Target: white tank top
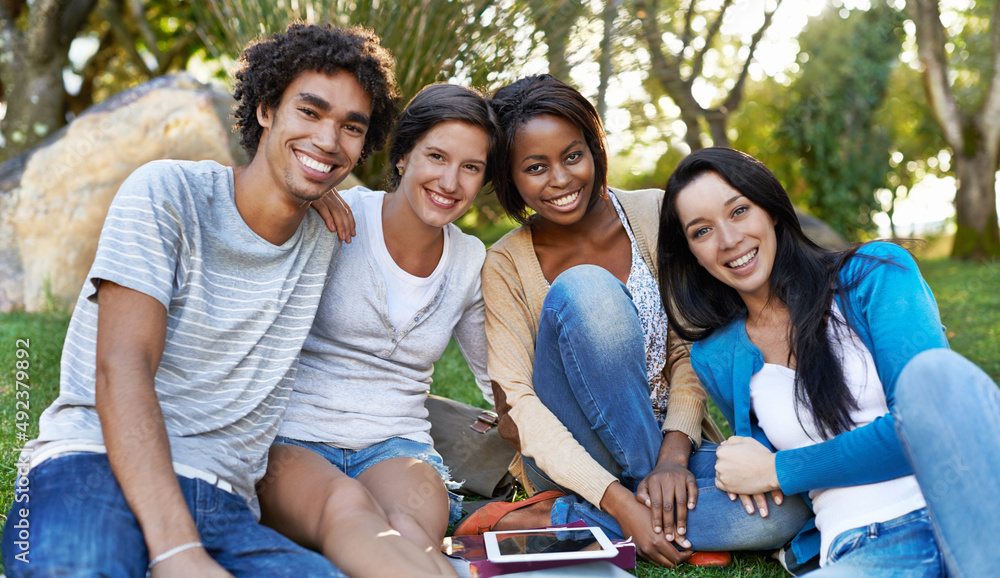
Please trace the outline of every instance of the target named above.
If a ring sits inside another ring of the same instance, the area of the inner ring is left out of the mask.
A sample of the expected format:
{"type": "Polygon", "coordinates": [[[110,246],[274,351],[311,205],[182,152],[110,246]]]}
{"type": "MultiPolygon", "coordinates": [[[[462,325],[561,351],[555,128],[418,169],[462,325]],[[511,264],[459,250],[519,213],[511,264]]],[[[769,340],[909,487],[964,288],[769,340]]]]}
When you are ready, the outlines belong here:
{"type": "Polygon", "coordinates": [[[398,334],[432,299],[440,283],[440,278],[448,268],[451,242],[449,227],[444,228],[444,246],[442,255],[436,268],[429,277],[417,277],[407,272],[397,265],[389,253],[385,243],[382,222],[382,207],[385,195],[368,195],[361,198],[366,205],[364,213],[366,222],[365,232],[366,238],[385,283],[389,319],[398,334]]]}
{"type": "MultiPolygon", "coordinates": [[[[924,498],[914,476],[910,475],[877,483],[835,488],[817,488],[809,492],[816,518],[816,525],[821,533],[821,565],[825,564],[828,547],[836,537],[845,531],[893,519],[925,506],[924,498]]],[[[805,408],[799,408],[799,416],[796,415],[794,388],[795,371],[782,365],[767,364],[750,379],[751,403],[759,424],[774,447],[780,451],[809,446],[828,439],[817,432],[811,413],[805,408]]],[[[835,302],[831,313],[841,323],[830,323],[828,333],[842,366],[846,382],[859,407],[852,414],[855,428],[863,426],[888,413],[886,398],[871,355],[858,336],[843,323],[843,316],[835,302]]]]}

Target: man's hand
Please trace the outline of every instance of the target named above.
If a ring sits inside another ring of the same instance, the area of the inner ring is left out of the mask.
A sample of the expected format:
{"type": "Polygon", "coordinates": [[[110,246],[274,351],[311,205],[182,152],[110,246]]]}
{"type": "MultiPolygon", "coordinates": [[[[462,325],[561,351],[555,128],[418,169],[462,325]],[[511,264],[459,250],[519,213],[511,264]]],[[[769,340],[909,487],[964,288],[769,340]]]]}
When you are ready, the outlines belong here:
{"type": "Polygon", "coordinates": [[[334,188],[319,200],[312,203],[312,207],[321,215],[329,230],[338,234],[339,238],[346,243],[350,243],[352,238],[356,235],[356,225],[352,210],[339,194],[339,192],[334,188]]]}

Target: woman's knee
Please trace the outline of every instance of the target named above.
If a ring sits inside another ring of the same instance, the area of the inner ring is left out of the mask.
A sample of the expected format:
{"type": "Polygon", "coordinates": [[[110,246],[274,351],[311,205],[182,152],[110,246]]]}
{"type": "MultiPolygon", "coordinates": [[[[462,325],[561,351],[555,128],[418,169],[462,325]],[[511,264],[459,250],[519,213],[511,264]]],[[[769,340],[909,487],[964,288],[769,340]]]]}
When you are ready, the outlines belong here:
{"type": "Polygon", "coordinates": [[[641,341],[641,328],[635,306],[625,285],[605,269],[592,265],[580,265],[571,268],[560,274],[552,284],[544,300],[540,326],[553,323],[563,331],[570,329],[578,339],[588,335],[619,343],[628,336],[637,335],[641,341]]]}
{"type": "Polygon", "coordinates": [[[779,548],[798,533],[814,514],[799,495],[785,496],[781,505],[776,505],[768,494],[768,515],[765,519],[757,512],[749,515],[738,501],[730,501],[726,493],[713,486],[707,486],[700,489],[696,508],[688,514],[688,538],[695,549],[714,550],[766,550],[779,548]]]}
{"type": "Polygon", "coordinates": [[[416,543],[425,544],[428,539],[439,544],[447,529],[450,507],[448,492],[436,470],[428,464],[421,462],[419,475],[408,476],[409,481],[401,492],[398,485],[394,491],[386,492],[385,488],[370,494],[377,500],[390,526],[405,537],[416,543]]]}
{"type": "Polygon", "coordinates": [[[594,312],[603,318],[615,313],[607,310],[621,308],[625,312],[635,309],[625,285],[604,268],[593,265],[578,265],[563,272],[555,279],[546,295],[544,308],[569,309],[581,312],[594,312]]]}
{"type": "Polygon", "coordinates": [[[407,512],[442,512],[443,516],[447,519],[449,497],[446,488],[440,478],[420,479],[407,493],[405,502],[401,505],[407,512]]]}
{"type": "Polygon", "coordinates": [[[895,388],[893,413],[911,420],[928,418],[974,407],[982,401],[976,395],[982,392],[995,393],[995,388],[989,376],[973,363],[950,349],[939,348],[924,351],[913,357],[900,372],[895,388]]]}
{"type": "Polygon", "coordinates": [[[912,358],[904,367],[898,377],[896,388],[896,401],[909,402],[915,397],[923,397],[947,389],[939,386],[957,377],[956,372],[961,373],[968,362],[958,354],[948,349],[941,348],[922,351],[912,358]]]}
{"type": "Polygon", "coordinates": [[[560,273],[552,284],[552,288],[561,287],[582,291],[616,288],[620,283],[611,273],[602,267],[595,265],[585,264],[571,267],[560,273]]]}
{"type": "Polygon", "coordinates": [[[326,497],[322,506],[320,521],[321,529],[329,528],[359,516],[385,516],[384,512],[374,498],[357,480],[345,476],[337,478],[328,482],[326,490],[326,497]]]}
{"type": "Polygon", "coordinates": [[[431,544],[439,544],[447,530],[447,515],[440,516],[421,516],[409,511],[400,509],[388,512],[388,520],[390,527],[412,542],[419,545],[424,546],[431,544]]]}

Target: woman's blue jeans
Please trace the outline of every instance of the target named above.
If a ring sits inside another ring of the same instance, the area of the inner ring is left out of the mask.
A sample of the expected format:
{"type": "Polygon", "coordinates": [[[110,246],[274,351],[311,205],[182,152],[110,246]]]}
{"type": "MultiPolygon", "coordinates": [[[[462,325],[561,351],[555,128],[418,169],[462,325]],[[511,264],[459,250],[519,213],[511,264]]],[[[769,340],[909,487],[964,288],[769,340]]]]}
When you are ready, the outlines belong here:
{"type": "Polygon", "coordinates": [[[945,576],[945,565],[933,532],[927,509],[922,508],[891,520],[845,531],[838,535],[830,545],[826,566],[805,575],[810,578],[852,578],[861,576],[883,578],[940,578],[945,576]]]}
{"type": "Polygon", "coordinates": [[[968,360],[948,349],[934,349],[922,352],[911,360],[900,374],[895,391],[893,410],[897,432],[928,505],[931,523],[950,575],[962,577],[1000,576],[1000,557],[996,545],[1000,531],[1000,480],[1000,390],[988,375],[968,360]]]}
{"type": "MultiPolygon", "coordinates": [[[[533,383],[539,399],[554,413],[592,457],[633,492],[641,480],[653,470],[663,436],[652,410],[645,361],[645,345],[637,311],[625,286],[606,270],[589,264],[568,269],[553,282],[543,305],[536,344],[533,383]]],[[[697,550],[752,550],[781,548],[813,515],[799,496],[787,496],[781,507],[770,503],[768,518],[748,514],[739,501],[731,502],[726,493],[715,488],[715,444],[706,443],[690,457],[689,468],[698,481],[699,495],[696,508],[688,513],[687,538],[697,550]]],[[[623,538],[619,525],[611,515],[554,483],[529,457],[524,459],[528,477],[539,490],[558,489],[570,495],[556,501],[551,520],[556,525],[581,520],[603,529],[612,538],[623,538]]]]}
{"type": "Polygon", "coordinates": [[[923,351],[908,362],[898,378],[891,405],[898,436],[926,500],[928,507],[890,521],[844,532],[831,543],[827,566],[808,575],[827,578],[843,576],[904,577],[963,577],[1000,576],[1000,557],[994,544],[1000,532],[1000,505],[996,493],[1000,471],[1000,388],[979,368],[948,348],[923,351]],[[980,439],[978,443],[969,441],[974,435],[980,439]]]}

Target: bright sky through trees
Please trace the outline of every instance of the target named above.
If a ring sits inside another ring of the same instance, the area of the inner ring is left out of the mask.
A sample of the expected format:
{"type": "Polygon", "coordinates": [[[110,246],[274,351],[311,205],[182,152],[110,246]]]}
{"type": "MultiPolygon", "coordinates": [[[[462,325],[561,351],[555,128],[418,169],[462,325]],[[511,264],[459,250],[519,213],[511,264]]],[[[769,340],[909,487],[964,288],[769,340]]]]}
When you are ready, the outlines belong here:
{"type": "MultiPolygon", "coordinates": [[[[629,131],[631,118],[625,107],[630,100],[656,110],[642,87],[642,79],[649,62],[649,56],[641,41],[624,33],[615,41],[621,43],[623,68],[611,81],[607,97],[608,102],[607,125],[611,154],[617,154],[637,144],[627,162],[636,164],[635,171],[647,171],[671,147],[686,151],[683,139],[685,124],[679,120],[671,124],[650,126],[643,135],[629,131]]],[[[848,10],[869,8],[871,0],[785,0],[774,16],[774,21],[757,49],[749,71],[752,81],[760,81],[769,77],[787,86],[800,69],[798,37],[810,18],[819,16],[829,4],[846,14],[848,10]]],[[[910,191],[909,198],[896,205],[895,217],[900,234],[922,233],[932,224],[954,216],[955,181],[953,177],[943,178],[927,177],[910,191]]],[[[598,18],[574,35],[573,64],[570,81],[592,100],[597,95],[598,62],[596,57],[602,31],[598,18]]],[[[722,30],[723,35],[748,39],[761,24],[765,10],[774,0],[739,0],[728,10],[722,30]]],[[[74,62],[82,62],[98,48],[96,38],[81,37],[74,42],[69,55],[74,62]]],[[[706,107],[717,101],[719,88],[704,79],[697,79],[694,88],[695,98],[706,107]]],[[[946,26],[968,7],[970,0],[941,0],[942,18],[946,26]]],[[[200,58],[188,63],[188,69],[202,80],[208,80],[221,64],[214,61],[210,67],[200,58]]],[[[548,68],[544,52],[536,51],[520,71],[520,75],[543,72],[548,68]]],[[[902,60],[906,65],[917,67],[913,25],[908,25],[902,60]]],[[[680,112],[667,97],[662,97],[658,104],[668,117],[679,118],[680,112]]],[[[65,84],[71,93],[79,89],[80,78],[67,69],[64,75],[65,84]]],[[[718,58],[731,60],[744,58],[734,46],[728,46],[718,58]]],[[[889,235],[888,216],[883,214],[876,217],[882,234],[889,235]]],[[[591,0],[593,14],[600,14],[605,0],[591,0]]],[[[710,76],[719,59],[706,62],[705,73],[710,76]]],[[[692,24],[697,31],[708,24],[699,16],[692,24]]],[[[904,0],[889,0],[896,8],[903,8],[904,0]]]]}
{"type": "MultiPolygon", "coordinates": [[[[829,4],[840,9],[844,17],[849,10],[870,8],[870,0],[791,0],[783,2],[763,40],[755,52],[755,58],[749,70],[751,79],[759,81],[769,77],[786,86],[800,68],[798,37],[809,18],[819,16],[829,4]]],[[[910,191],[907,199],[899,201],[896,206],[895,218],[898,234],[920,234],[940,229],[941,222],[954,216],[955,179],[950,176],[943,178],[928,176],[910,191]]],[[[649,99],[642,89],[642,65],[649,62],[643,47],[637,46],[632,50],[639,67],[621,74],[613,81],[608,96],[609,111],[607,125],[612,154],[622,151],[634,142],[636,137],[628,131],[631,116],[622,106],[629,100],[649,99]]],[[[744,0],[735,4],[727,14],[722,30],[724,34],[749,38],[762,22],[765,6],[772,0],[744,0]]],[[[663,135],[683,134],[684,124],[678,121],[667,127],[649,127],[655,134],[646,135],[650,144],[637,152],[639,168],[650,167],[667,149],[663,135]]],[[[573,81],[586,93],[596,73],[596,65],[591,61],[582,63],[573,70],[573,81]]],[[[699,78],[694,87],[695,97],[706,106],[718,98],[717,88],[699,78]]],[[[946,25],[968,6],[969,0],[942,0],[942,19],[946,25]]],[[[911,24],[907,29],[909,38],[904,47],[903,62],[914,67],[918,65],[913,37],[914,30],[911,24]]],[[[875,217],[882,236],[890,236],[891,232],[887,215],[881,214],[875,217]]],[[[663,110],[680,112],[665,96],[659,103],[663,110]]],[[[681,137],[671,136],[671,146],[684,147],[681,137]]],[[[898,10],[904,7],[904,0],[889,0],[898,10]]],[[[706,74],[711,75],[712,62],[706,62],[706,74]]],[[[705,22],[695,20],[694,27],[705,26],[705,22]]],[[[723,56],[732,57],[733,48],[723,56]]],[[[941,153],[947,159],[947,151],[941,153]]]]}

